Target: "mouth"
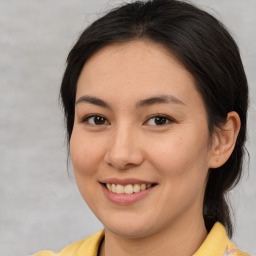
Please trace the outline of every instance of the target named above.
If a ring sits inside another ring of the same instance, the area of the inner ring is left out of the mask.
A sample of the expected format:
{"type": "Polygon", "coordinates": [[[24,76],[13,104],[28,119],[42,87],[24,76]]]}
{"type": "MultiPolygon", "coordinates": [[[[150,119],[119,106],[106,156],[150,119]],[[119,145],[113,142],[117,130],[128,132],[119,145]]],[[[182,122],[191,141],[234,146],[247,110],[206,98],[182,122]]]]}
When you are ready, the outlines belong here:
{"type": "Polygon", "coordinates": [[[152,183],[144,181],[134,180],[121,180],[111,179],[103,182],[99,182],[107,199],[111,201],[112,203],[123,206],[133,204],[145,198],[146,198],[156,190],[155,188],[159,184],[155,183],[152,183]]]}
{"type": "Polygon", "coordinates": [[[124,185],[120,184],[108,183],[102,183],[108,190],[109,191],[116,194],[124,194],[131,195],[129,194],[139,193],[139,192],[147,190],[154,186],[158,185],[156,184],[149,183],[139,184],[130,184],[124,185]]]}

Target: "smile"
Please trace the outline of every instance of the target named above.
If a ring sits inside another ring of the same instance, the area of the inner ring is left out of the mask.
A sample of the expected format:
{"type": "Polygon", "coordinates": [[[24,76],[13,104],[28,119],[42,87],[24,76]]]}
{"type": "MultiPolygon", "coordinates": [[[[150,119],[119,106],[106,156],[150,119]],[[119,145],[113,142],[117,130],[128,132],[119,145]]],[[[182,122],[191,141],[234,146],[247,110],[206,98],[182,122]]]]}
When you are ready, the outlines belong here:
{"type": "Polygon", "coordinates": [[[119,205],[123,205],[121,206],[133,204],[137,202],[142,200],[143,198],[147,197],[155,191],[158,184],[159,183],[152,183],[145,181],[133,179],[120,180],[118,179],[110,179],[99,182],[103,190],[105,197],[113,203],[119,205]]]}
{"type": "Polygon", "coordinates": [[[113,193],[120,194],[128,194],[139,193],[141,191],[147,190],[153,186],[153,184],[126,184],[128,185],[114,184],[106,183],[105,185],[107,189],[113,193]]]}

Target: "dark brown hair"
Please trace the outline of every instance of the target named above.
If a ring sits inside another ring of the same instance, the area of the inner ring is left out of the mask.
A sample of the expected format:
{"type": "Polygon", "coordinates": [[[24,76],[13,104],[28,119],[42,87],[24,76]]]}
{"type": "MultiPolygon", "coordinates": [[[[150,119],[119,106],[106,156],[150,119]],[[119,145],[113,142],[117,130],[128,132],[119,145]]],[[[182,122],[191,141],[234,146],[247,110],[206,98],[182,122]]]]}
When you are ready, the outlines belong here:
{"type": "Polygon", "coordinates": [[[193,5],[177,0],[149,0],[147,1],[137,1],[130,3],[126,3],[113,9],[97,20],[84,30],[69,54],[67,60],[67,66],[64,74],[60,92],[65,114],[68,142],[71,136],[74,122],[74,112],[77,80],[86,61],[101,48],[112,43],[147,39],[161,44],[179,59],[195,79],[197,89],[203,98],[207,112],[209,131],[212,136],[215,127],[225,123],[227,115],[230,111],[235,111],[240,115],[241,127],[233,153],[224,165],[214,170],[209,170],[209,177],[205,193],[203,212],[206,225],[208,232],[216,221],[221,222],[226,228],[231,238],[233,227],[228,204],[225,197],[227,192],[236,185],[241,176],[243,157],[245,150],[244,145],[246,137],[246,125],[248,102],[248,88],[247,81],[237,45],[225,27],[213,16],[193,5]]]}

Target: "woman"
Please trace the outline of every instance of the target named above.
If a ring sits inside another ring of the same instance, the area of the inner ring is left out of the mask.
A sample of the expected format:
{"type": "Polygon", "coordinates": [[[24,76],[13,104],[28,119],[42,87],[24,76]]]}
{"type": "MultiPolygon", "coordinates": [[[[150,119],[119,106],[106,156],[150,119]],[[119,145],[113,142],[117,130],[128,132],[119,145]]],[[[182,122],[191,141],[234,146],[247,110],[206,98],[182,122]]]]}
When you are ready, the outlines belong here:
{"type": "Polygon", "coordinates": [[[61,88],[61,96],[65,113],[70,154],[78,187],[82,196],[93,212],[104,225],[104,230],[64,248],[59,254],[46,250],[35,255],[78,255],[98,256],[133,255],[200,255],[248,255],[240,250],[228,239],[232,237],[233,226],[225,196],[227,192],[237,184],[241,176],[246,132],[246,124],[248,100],[248,89],[247,82],[237,45],[222,24],[209,14],[187,3],[175,0],[153,0],[149,1],[128,3],[112,10],[89,26],[82,34],[69,54],[61,88]]]}

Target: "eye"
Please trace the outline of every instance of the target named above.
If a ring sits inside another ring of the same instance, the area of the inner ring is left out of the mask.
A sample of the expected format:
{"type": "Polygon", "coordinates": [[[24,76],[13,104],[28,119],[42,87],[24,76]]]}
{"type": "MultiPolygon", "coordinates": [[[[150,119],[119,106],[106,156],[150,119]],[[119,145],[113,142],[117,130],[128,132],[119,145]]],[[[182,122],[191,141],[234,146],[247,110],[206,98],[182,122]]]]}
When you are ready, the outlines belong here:
{"type": "Polygon", "coordinates": [[[159,114],[151,117],[147,120],[147,124],[148,124],[152,126],[163,126],[169,123],[173,123],[174,121],[173,119],[169,117],[164,115],[159,114]]]}
{"type": "Polygon", "coordinates": [[[108,124],[110,123],[108,122],[107,119],[102,116],[98,115],[89,115],[91,116],[87,116],[81,121],[84,122],[89,123],[91,125],[96,125],[98,126],[108,124]]]}

